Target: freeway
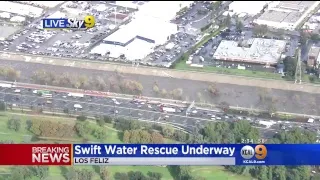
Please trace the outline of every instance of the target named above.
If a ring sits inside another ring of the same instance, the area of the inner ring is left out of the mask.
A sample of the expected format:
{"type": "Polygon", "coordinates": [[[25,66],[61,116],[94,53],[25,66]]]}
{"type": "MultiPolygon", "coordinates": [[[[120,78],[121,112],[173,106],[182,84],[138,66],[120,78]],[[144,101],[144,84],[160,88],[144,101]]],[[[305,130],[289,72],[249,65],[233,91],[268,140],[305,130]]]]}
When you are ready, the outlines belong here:
{"type": "MultiPolygon", "coordinates": [[[[225,114],[216,110],[212,110],[193,107],[190,111],[190,115],[186,116],[187,105],[176,104],[153,101],[148,102],[140,100],[135,100],[128,98],[122,98],[118,97],[95,95],[86,95],[83,97],[76,97],[68,96],[69,92],[64,92],[52,91],[52,98],[48,104],[48,99],[39,95],[34,92],[35,88],[26,87],[26,88],[19,86],[18,91],[14,88],[6,88],[0,87],[0,101],[3,101],[17,108],[29,108],[27,109],[41,108],[47,111],[62,112],[68,108],[69,114],[74,114],[90,116],[101,115],[109,115],[119,117],[130,117],[134,119],[151,121],[157,123],[170,124],[176,127],[182,128],[190,132],[196,126],[202,126],[207,122],[222,121],[233,122],[240,119],[248,120],[256,127],[260,129],[262,135],[266,138],[270,138],[276,133],[282,130],[288,130],[295,127],[303,128],[318,132],[319,124],[313,123],[314,124],[291,122],[274,122],[274,125],[268,128],[259,126],[257,122],[262,119],[258,119],[250,117],[246,117],[229,114],[225,114]],[[161,112],[161,105],[173,108],[178,112],[171,113],[161,112]],[[82,108],[78,109],[73,106],[78,103],[82,108]]],[[[263,119],[264,121],[272,121],[263,119]]]]}

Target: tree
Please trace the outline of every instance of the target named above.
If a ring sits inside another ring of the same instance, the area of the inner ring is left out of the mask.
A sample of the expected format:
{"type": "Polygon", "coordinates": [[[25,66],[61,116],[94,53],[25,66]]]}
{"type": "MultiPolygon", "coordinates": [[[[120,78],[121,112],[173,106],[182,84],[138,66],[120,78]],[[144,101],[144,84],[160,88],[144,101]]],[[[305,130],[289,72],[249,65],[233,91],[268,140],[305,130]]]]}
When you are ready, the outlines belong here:
{"type": "Polygon", "coordinates": [[[167,96],[167,92],[166,89],[162,89],[161,91],[161,95],[162,97],[166,97],[167,96]]]}
{"type": "Polygon", "coordinates": [[[286,57],[283,62],[284,62],[284,70],[286,73],[286,78],[289,80],[293,80],[295,77],[296,68],[297,64],[297,60],[294,58],[290,57],[286,57]]]}
{"type": "Polygon", "coordinates": [[[77,180],[92,180],[93,178],[93,174],[94,176],[93,172],[87,169],[83,169],[79,170],[76,170],[77,178],[77,180]]]}
{"type": "Polygon", "coordinates": [[[6,72],[7,79],[11,81],[14,81],[19,79],[20,77],[20,71],[16,71],[16,70],[12,68],[8,68],[6,72]]]}
{"type": "Polygon", "coordinates": [[[229,27],[231,24],[231,17],[229,14],[223,19],[222,24],[224,26],[229,27]]]}
{"type": "Polygon", "coordinates": [[[159,144],[163,144],[164,143],[164,139],[162,135],[157,132],[152,132],[151,135],[151,142],[149,143],[159,144]]]}
{"type": "Polygon", "coordinates": [[[286,168],[283,166],[276,166],[278,167],[274,167],[273,170],[273,176],[274,180],[286,180],[286,168]]]}
{"type": "Polygon", "coordinates": [[[79,117],[78,115],[76,119],[80,121],[84,121],[88,118],[86,116],[80,115],[79,117]]]}
{"type": "Polygon", "coordinates": [[[134,94],[141,94],[143,90],[143,88],[142,84],[136,81],[130,80],[123,80],[120,84],[120,88],[123,93],[134,94]]]}
{"type": "Polygon", "coordinates": [[[263,36],[267,34],[268,32],[269,31],[267,26],[265,25],[257,25],[255,26],[254,26],[253,30],[253,34],[257,36],[263,36]]]}
{"type": "Polygon", "coordinates": [[[64,108],[63,111],[65,114],[69,114],[69,109],[68,108],[64,108]]]}
{"type": "Polygon", "coordinates": [[[213,95],[213,96],[217,96],[219,93],[218,88],[217,90],[216,84],[212,83],[208,86],[208,89],[209,93],[213,95]]]}
{"type": "Polygon", "coordinates": [[[190,166],[178,166],[178,178],[181,180],[190,180],[192,179],[192,175],[190,166]]]}
{"type": "Polygon", "coordinates": [[[110,179],[110,175],[111,175],[109,171],[107,166],[100,166],[100,176],[102,180],[109,180],[110,179]]]}
{"type": "Polygon", "coordinates": [[[320,40],[320,36],[317,34],[313,34],[315,33],[311,34],[310,39],[314,41],[319,41],[320,40]]]}
{"type": "Polygon", "coordinates": [[[9,119],[7,123],[8,129],[11,129],[15,131],[19,131],[21,127],[21,121],[20,119],[16,117],[11,117],[13,118],[9,119]]]}
{"type": "Polygon", "coordinates": [[[275,104],[272,102],[270,102],[267,108],[267,110],[271,117],[275,114],[277,110],[275,104]]]}
{"type": "Polygon", "coordinates": [[[20,166],[22,167],[16,167],[16,166],[12,168],[11,171],[11,175],[10,179],[13,180],[27,179],[32,177],[32,173],[28,167],[20,166]]]}
{"type": "Polygon", "coordinates": [[[237,18],[236,24],[236,28],[238,32],[242,32],[242,31],[244,27],[243,23],[239,20],[237,18]]]}
{"type": "Polygon", "coordinates": [[[165,125],[161,127],[161,131],[164,136],[164,137],[171,138],[173,137],[174,133],[174,129],[170,126],[165,125]]]}
{"type": "Polygon", "coordinates": [[[183,91],[183,89],[181,88],[176,88],[178,89],[174,89],[171,93],[174,99],[182,99],[183,91]]]}
{"type": "Polygon", "coordinates": [[[105,125],[105,120],[101,117],[96,117],[97,124],[102,127],[105,125]]]}
{"type": "Polygon", "coordinates": [[[47,178],[49,174],[49,170],[48,166],[32,166],[34,167],[30,167],[32,174],[37,177],[41,180],[43,180],[47,178]]]}
{"type": "Polygon", "coordinates": [[[160,90],[156,82],[153,86],[153,91],[157,94],[158,94],[160,90]]]}
{"type": "Polygon", "coordinates": [[[154,172],[150,172],[150,171],[146,174],[153,180],[162,180],[160,179],[164,176],[160,173],[154,172]]]}
{"type": "Polygon", "coordinates": [[[117,180],[129,180],[129,175],[128,177],[127,173],[122,173],[116,172],[114,175],[114,179],[117,180]]]}
{"type": "Polygon", "coordinates": [[[69,180],[77,180],[77,173],[74,167],[71,167],[67,173],[66,175],[66,179],[69,180]]]}
{"type": "Polygon", "coordinates": [[[125,130],[123,134],[123,142],[125,143],[129,143],[130,142],[130,138],[131,134],[130,131],[126,130],[125,130]]]}
{"type": "Polygon", "coordinates": [[[112,123],[113,119],[109,116],[108,115],[104,115],[103,118],[106,123],[112,123]]]}
{"type": "Polygon", "coordinates": [[[1,101],[0,104],[0,111],[5,111],[6,110],[6,106],[5,102],[1,101]]]}
{"type": "Polygon", "coordinates": [[[146,176],[141,172],[139,171],[130,171],[127,173],[130,180],[147,180],[146,176]]]}

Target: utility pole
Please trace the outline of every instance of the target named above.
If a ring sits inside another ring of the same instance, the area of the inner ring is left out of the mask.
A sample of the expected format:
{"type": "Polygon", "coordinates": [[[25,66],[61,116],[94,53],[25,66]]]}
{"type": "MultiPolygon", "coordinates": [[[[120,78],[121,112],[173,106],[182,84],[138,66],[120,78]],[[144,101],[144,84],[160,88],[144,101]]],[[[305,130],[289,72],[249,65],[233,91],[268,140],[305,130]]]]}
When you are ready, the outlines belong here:
{"type": "Polygon", "coordinates": [[[302,81],[302,74],[301,59],[301,51],[300,47],[297,51],[297,62],[295,74],[295,84],[298,82],[300,85],[302,81]]]}

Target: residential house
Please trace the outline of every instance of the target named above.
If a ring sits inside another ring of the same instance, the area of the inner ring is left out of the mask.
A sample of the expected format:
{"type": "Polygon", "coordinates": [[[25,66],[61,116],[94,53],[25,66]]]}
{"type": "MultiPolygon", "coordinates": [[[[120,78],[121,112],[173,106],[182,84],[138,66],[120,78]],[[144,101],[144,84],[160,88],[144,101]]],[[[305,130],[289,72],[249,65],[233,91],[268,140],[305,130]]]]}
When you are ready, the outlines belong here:
{"type": "Polygon", "coordinates": [[[317,60],[319,56],[320,51],[320,47],[316,47],[312,46],[309,51],[308,56],[307,65],[310,67],[315,67],[317,64],[317,60]]]}

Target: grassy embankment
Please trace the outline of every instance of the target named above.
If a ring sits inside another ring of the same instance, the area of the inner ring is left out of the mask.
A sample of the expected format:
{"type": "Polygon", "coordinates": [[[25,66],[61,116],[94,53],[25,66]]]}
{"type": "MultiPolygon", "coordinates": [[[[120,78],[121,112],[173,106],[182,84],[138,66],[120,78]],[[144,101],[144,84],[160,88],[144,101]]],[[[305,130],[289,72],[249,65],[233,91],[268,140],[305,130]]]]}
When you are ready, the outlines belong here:
{"type": "MultiPolygon", "coordinates": [[[[52,116],[39,115],[4,112],[0,112],[0,141],[13,141],[18,143],[27,142],[31,139],[32,135],[33,134],[26,129],[26,121],[31,119],[34,120],[42,120],[60,122],[74,124],[75,122],[75,118],[60,117],[52,116]],[[19,118],[21,121],[21,129],[17,132],[7,129],[7,120],[13,117],[19,118]]],[[[206,167],[199,166],[195,167],[192,167],[192,171],[196,174],[200,176],[204,177],[208,179],[227,180],[249,180],[250,178],[243,176],[234,175],[225,171],[224,171],[223,167],[206,167]]],[[[158,172],[163,174],[163,180],[171,180],[173,179],[170,173],[166,167],[159,167],[155,166],[151,167],[147,166],[110,166],[109,169],[112,174],[116,172],[140,171],[147,175],[147,171],[158,172]]],[[[113,128],[111,124],[107,124],[104,128],[108,133],[108,137],[102,143],[123,143],[119,138],[117,130],[113,128]]],[[[59,167],[49,167],[49,177],[59,180],[65,179],[63,175],[66,169],[59,167]]],[[[75,137],[61,142],[68,143],[81,143],[81,137],[75,137]]],[[[9,173],[9,166],[2,166],[0,169],[0,173],[9,173]]],[[[40,143],[42,142],[47,143],[51,141],[51,139],[44,139],[40,141],[32,141],[32,143],[40,143]]],[[[83,166],[75,168],[84,168],[89,169],[95,172],[95,168],[92,166],[83,166]]],[[[91,136],[87,138],[92,142],[102,142],[92,136],[91,136]]],[[[98,174],[99,173],[95,173],[95,180],[99,180],[100,178],[98,174]]],[[[93,122],[89,124],[94,127],[99,125],[92,121],[93,122]]],[[[167,143],[172,143],[172,140],[166,140],[167,143]]]]}

